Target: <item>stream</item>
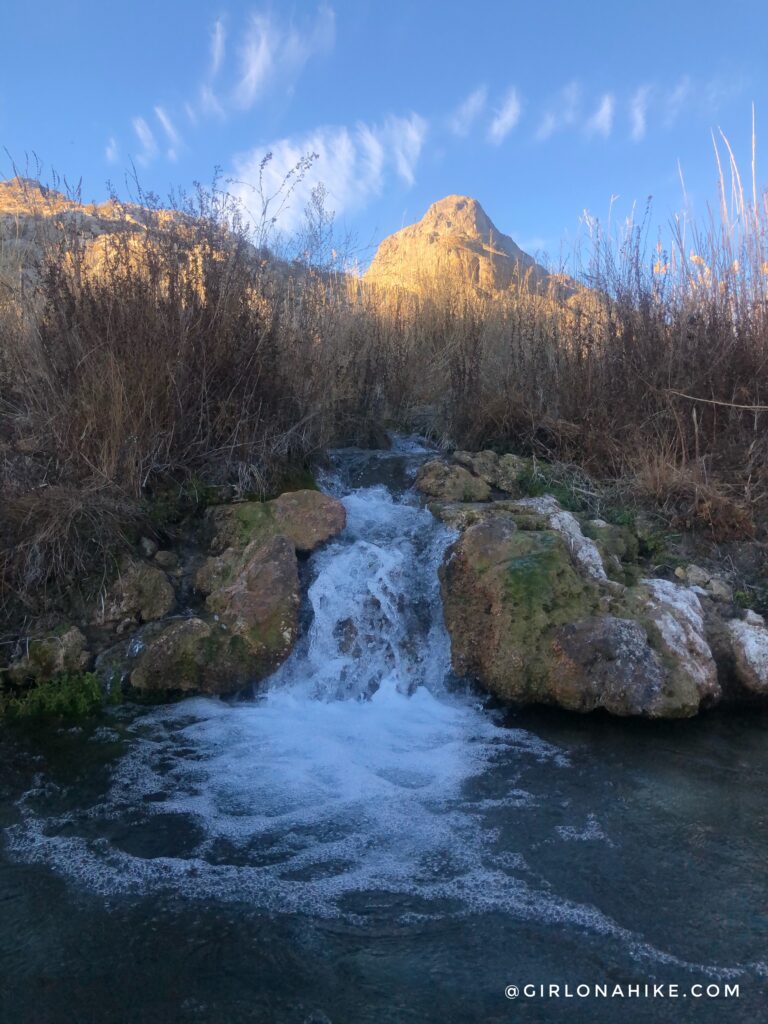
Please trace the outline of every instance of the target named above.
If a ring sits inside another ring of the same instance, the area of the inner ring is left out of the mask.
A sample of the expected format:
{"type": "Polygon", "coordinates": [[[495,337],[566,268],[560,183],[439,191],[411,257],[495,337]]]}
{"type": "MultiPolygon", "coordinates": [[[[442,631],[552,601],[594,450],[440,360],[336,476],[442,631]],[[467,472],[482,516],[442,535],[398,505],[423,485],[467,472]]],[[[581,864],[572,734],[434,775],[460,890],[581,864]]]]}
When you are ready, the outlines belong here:
{"type": "Polygon", "coordinates": [[[768,714],[761,711],[717,712],[690,721],[651,723],[497,707],[465,681],[452,676],[436,571],[454,535],[420,506],[410,486],[419,464],[432,455],[414,439],[398,438],[390,452],[339,451],[322,482],[347,508],[348,528],[302,565],[306,586],[302,638],[283,668],[253,692],[231,700],[192,698],[161,707],[120,706],[84,726],[0,732],[0,1016],[1,1024],[334,1024],[535,1021],[760,1021],[768,1012],[768,714]],[[654,985],[678,985],[678,997],[543,997],[539,985],[654,985]],[[514,1001],[504,995],[510,984],[522,990],[514,1001]],[[714,994],[694,997],[695,984],[714,994]]]}

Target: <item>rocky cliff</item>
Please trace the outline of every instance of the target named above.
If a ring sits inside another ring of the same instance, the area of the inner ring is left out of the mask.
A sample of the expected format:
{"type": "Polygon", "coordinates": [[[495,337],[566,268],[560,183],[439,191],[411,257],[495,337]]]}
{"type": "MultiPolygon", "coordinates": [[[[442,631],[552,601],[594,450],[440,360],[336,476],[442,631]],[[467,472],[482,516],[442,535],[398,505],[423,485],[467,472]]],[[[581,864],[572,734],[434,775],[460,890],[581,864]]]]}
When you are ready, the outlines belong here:
{"type": "Polygon", "coordinates": [[[560,275],[552,275],[519,247],[512,238],[498,230],[477,200],[466,196],[452,195],[433,203],[419,222],[399,230],[382,242],[365,276],[367,282],[384,287],[399,287],[420,292],[436,282],[446,285],[467,284],[478,292],[491,295],[525,284],[536,289],[555,287],[568,290],[568,282],[560,275]]]}

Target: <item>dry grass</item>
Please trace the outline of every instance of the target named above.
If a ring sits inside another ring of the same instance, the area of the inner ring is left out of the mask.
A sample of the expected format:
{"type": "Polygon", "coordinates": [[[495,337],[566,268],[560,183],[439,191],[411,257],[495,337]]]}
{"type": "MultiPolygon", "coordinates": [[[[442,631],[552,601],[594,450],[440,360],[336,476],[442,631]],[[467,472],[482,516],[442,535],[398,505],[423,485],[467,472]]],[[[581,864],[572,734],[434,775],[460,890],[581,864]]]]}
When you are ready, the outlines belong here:
{"type": "Polygon", "coordinates": [[[768,209],[765,196],[744,196],[733,164],[733,197],[698,231],[678,223],[667,252],[647,246],[644,226],[629,225],[618,240],[594,233],[581,291],[564,302],[521,284],[504,296],[480,297],[454,281],[425,282],[418,294],[379,290],[332,270],[279,264],[254,247],[228,200],[214,190],[173,217],[149,204],[140,221],[124,207],[127,229],[106,233],[90,251],[67,231],[48,234],[34,288],[0,290],[0,468],[5,501],[2,512],[4,587],[32,605],[74,576],[98,575],[138,523],[152,494],[194,478],[234,484],[240,492],[264,493],[279,486],[281,476],[332,444],[375,439],[385,425],[409,428],[467,448],[498,446],[575,464],[598,477],[620,482],[637,499],[654,503],[685,528],[703,527],[717,537],[750,536],[768,495],[766,423],[768,396],[768,209]]]}

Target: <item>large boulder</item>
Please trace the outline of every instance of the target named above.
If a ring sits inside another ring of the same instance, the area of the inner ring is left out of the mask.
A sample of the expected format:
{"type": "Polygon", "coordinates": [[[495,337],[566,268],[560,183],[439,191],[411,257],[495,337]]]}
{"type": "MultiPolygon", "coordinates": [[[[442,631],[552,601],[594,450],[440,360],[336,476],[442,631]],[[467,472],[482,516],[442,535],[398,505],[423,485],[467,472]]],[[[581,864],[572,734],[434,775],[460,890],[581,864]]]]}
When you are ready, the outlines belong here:
{"type": "Polygon", "coordinates": [[[286,536],[300,553],[308,553],[343,530],[346,524],[346,512],[340,501],[320,492],[308,489],[285,493],[268,502],[244,502],[228,505],[214,506],[207,510],[206,518],[210,535],[210,553],[217,556],[229,548],[242,549],[254,541],[262,542],[277,535],[286,536]]]}
{"type": "Polygon", "coordinates": [[[511,516],[500,513],[467,529],[452,547],[440,572],[445,620],[451,637],[453,668],[458,674],[473,676],[492,693],[505,700],[547,701],[552,698],[549,687],[550,663],[545,639],[555,628],[592,615],[599,603],[596,589],[581,578],[573,567],[566,545],[554,531],[520,531],[511,516]]]}
{"type": "Polygon", "coordinates": [[[735,680],[745,696],[755,697],[768,697],[768,630],[762,617],[752,612],[748,612],[743,619],[731,620],[727,626],[733,655],[735,680]]]}
{"type": "MultiPolygon", "coordinates": [[[[228,632],[222,624],[207,622],[199,618],[173,620],[158,632],[144,640],[138,640],[126,653],[129,667],[127,671],[132,687],[143,693],[162,695],[171,692],[192,692],[210,694],[225,694],[234,692],[258,678],[254,672],[250,653],[241,638],[228,632]]],[[[104,663],[100,675],[110,670],[113,675],[109,682],[116,683],[123,672],[123,664],[118,668],[113,664],[104,663]]]]}
{"type": "Polygon", "coordinates": [[[276,536],[265,542],[253,541],[245,550],[241,567],[232,581],[212,591],[206,599],[206,608],[235,636],[241,639],[250,657],[253,678],[261,678],[273,671],[285,660],[297,639],[300,596],[297,560],[293,544],[284,536],[276,536]]]}
{"type": "Polygon", "coordinates": [[[472,677],[496,697],[509,702],[554,704],[577,712],[603,708],[613,714],[652,717],[687,717],[721,698],[716,665],[707,641],[703,608],[694,590],[661,580],[643,580],[630,587],[608,578],[598,546],[584,534],[576,518],[550,497],[477,505],[463,518],[449,507],[442,514],[463,532],[447,554],[441,573],[445,619],[451,638],[454,670],[472,677]]]}
{"type": "Polygon", "coordinates": [[[97,666],[101,676],[113,684],[127,675],[133,688],[144,692],[161,694],[174,691],[222,694],[232,693],[269,675],[286,659],[296,641],[298,630],[299,586],[297,560],[293,545],[286,537],[278,536],[261,543],[255,540],[242,553],[236,552],[238,563],[232,577],[209,593],[204,615],[152,625],[97,666]]]}

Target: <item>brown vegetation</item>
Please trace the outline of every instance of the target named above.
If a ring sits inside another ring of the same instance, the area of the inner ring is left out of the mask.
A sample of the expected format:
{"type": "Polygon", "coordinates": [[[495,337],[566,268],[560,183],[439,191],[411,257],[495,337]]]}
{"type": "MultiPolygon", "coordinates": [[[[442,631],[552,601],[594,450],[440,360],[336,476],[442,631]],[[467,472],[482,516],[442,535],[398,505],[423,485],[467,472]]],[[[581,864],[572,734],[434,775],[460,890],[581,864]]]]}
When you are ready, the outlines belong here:
{"type": "MultiPolygon", "coordinates": [[[[140,219],[130,214],[131,231],[112,228],[98,237],[98,260],[77,232],[48,230],[40,244],[38,273],[21,289],[0,285],[0,451],[2,579],[5,594],[32,607],[73,579],[101,581],[110,558],[146,517],[158,496],[207,483],[229,483],[241,494],[273,492],[282,478],[333,443],[366,442],[387,427],[404,427],[465,448],[496,447],[571,462],[660,506],[686,528],[705,527],[718,537],[750,535],[768,494],[768,311],[765,197],[747,200],[737,188],[734,204],[691,238],[679,231],[668,252],[645,253],[644,228],[631,225],[619,244],[596,234],[582,289],[563,301],[521,283],[503,296],[485,297],[458,281],[434,280],[416,293],[374,286],[330,269],[275,261],[253,246],[229,201],[214,190],[174,216],[146,204],[140,219]]],[[[112,220],[121,221],[120,205],[112,203],[112,220]]]]}

